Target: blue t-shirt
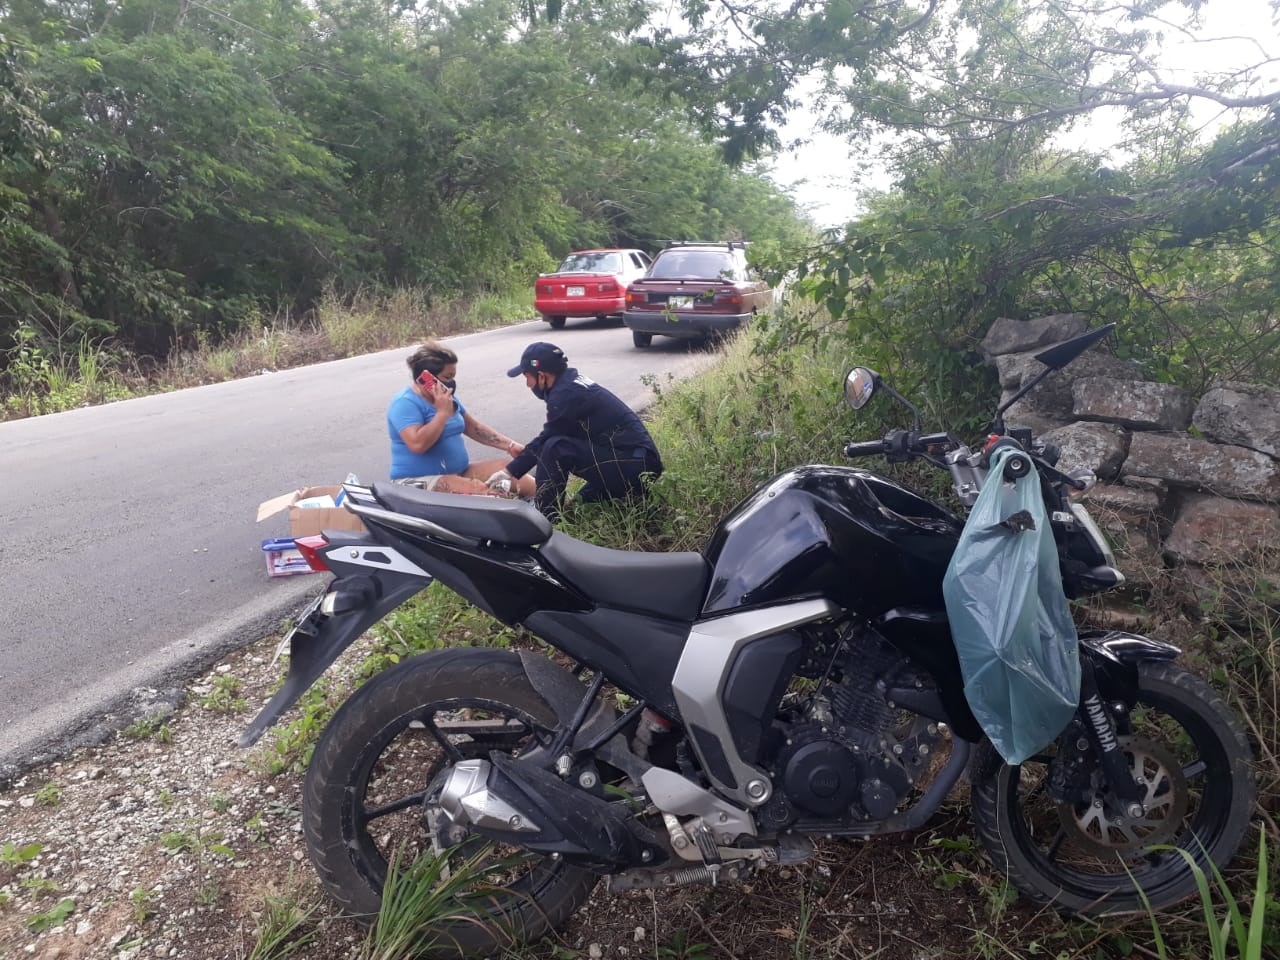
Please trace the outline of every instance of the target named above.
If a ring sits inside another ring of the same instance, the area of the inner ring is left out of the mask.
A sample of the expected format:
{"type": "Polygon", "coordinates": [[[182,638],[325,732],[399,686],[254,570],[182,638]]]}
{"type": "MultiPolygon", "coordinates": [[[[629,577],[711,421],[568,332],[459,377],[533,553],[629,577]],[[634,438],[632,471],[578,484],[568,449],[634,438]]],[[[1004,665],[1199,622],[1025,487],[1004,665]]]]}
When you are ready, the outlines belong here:
{"type": "Polygon", "coordinates": [[[469,455],[463,438],[465,406],[455,397],[455,412],[450,418],[436,444],[420,455],[411,451],[400,436],[401,431],[407,427],[429,423],[437,414],[435,407],[416,393],[412,387],[405,387],[390,403],[386,416],[391,445],[391,460],[390,477],[394,479],[464,473],[469,465],[469,455]]]}

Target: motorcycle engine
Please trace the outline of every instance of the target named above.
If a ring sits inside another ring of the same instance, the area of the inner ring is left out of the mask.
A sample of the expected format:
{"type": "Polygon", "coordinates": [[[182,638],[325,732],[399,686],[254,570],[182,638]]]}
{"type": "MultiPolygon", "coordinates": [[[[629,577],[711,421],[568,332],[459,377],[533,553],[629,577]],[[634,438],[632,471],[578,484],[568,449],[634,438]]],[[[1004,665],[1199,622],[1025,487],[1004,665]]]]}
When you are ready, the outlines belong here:
{"type": "Polygon", "coordinates": [[[773,762],[774,796],[757,814],[765,827],[773,829],[805,824],[805,820],[836,821],[882,820],[892,816],[926,767],[935,742],[940,739],[936,726],[893,707],[882,694],[889,679],[898,679],[907,665],[900,654],[877,635],[865,633],[848,645],[837,680],[827,682],[805,701],[802,711],[786,732],[785,743],[773,762]]]}

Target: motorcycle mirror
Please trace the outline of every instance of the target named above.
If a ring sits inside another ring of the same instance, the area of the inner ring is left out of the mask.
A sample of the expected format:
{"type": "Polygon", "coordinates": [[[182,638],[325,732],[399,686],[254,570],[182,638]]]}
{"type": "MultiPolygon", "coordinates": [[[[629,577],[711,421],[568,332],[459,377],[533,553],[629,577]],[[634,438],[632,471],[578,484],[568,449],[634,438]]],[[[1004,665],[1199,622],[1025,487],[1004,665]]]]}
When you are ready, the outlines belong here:
{"type": "Polygon", "coordinates": [[[849,371],[845,381],[844,393],[846,401],[853,410],[861,409],[873,396],[880,381],[879,375],[867,367],[858,366],[849,371]]]}
{"type": "Polygon", "coordinates": [[[913,430],[919,433],[921,421],[917,408],[909,401],[881,379],[879,374],[867,367],[854,367],[846,377],[844,392],[846,400],[851,407],[856,410],[864,406],[878,390],[882,390],[911,411],[913,415],[913,430]]]}
{"type": "Polygon", "coordinates": [[[1049,374],[1066,366],[1096,343],[1110,334],[1116,328],[1114,322],[1052,346],[1035,355],[1034,359],[1045,365],[1046,369],[1023,386],[997,409],[994,421],[994,432],[1002,434],[1004,431],[1003,414],[1015,403],[1041,382],[1049,374]]]}
{"type": "Polygon", "coordinates": [[[1050,347],[1035,355],[1035,359],[1053,370],[1061,369],[1073,361],[1090,347],[1110,334],[1117,325],[1113,322],[1050,347]]]}

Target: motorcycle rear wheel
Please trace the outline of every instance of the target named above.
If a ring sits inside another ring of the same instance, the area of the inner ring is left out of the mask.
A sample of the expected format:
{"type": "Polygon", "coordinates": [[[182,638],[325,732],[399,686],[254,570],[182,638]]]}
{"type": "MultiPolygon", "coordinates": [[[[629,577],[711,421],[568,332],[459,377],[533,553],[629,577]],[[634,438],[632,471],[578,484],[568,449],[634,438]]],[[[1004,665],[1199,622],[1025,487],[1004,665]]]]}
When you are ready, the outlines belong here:
{"type": "Polygon", "coordinates": [[[972,811],[977,832],[997,870],[1030,899],[1076,914],[1096,915],[1145,909],[1134,882],[1144,891],[1153,909],[1160,910],[1195,892],[1196,878],[1183,856],[1165,845],[1185,850],[1208,872],[1205,854],[1220,868],[1235,854],[1247,830],[1255,789],[1248,742],[1226,703],[1204,681],[1168,663],[1142,663],[1138,668],[1137,705],[1116,725],[1131,771],[1142,777],[1147,813],[1139,820],[1117,824],[1105,817],[1108,808],[1100,785],[1093,801],[1075,804],[1053,802],[1046,789],[1053,747],[1018,766],[1007,765],[988,741],[982,742],[973,761],[972,811]]]}
{"type": "MultiPolygon", "coordinates": [[[[432,652],[401,662],[363,686],[334,715],[315,748],[303,789],[303,828],[309,854],[325,888],[346,911],[368,924],[380,910],[389,864],[398,849],[401,869],[420,856],[434,856],[425,819],[424,793],[436,774],[448,764],[505,749],[514,755],[531,743],[549,741],[557,724],[553,712],[531,687],[515,653],[468,649],[432,652]]],[[[481,914],[472,905],[462,916],[446,917],[430,927],[430,945],[417,955],[425,957],[498,955],[516,943],[533,941],[559,926],[584,903],[598,879],[593,872],[529,855],[512,864],[512,849],[492,853],[501,874],[488,878],[481,914]]]]}

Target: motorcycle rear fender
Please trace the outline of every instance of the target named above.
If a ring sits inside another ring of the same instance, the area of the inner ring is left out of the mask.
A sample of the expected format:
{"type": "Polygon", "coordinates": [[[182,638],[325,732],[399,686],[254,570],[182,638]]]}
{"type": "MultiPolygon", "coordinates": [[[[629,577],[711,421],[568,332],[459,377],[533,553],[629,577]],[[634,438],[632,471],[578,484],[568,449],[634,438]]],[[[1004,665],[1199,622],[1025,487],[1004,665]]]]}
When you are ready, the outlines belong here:
{"type": "Polygon", "coordinates": [[[359,578],[369,584],[365,590],[351,592],[363,594],[363,603],[328,616],[320,615],[312,633],[305,616],[289,635],[289,669],[284,683],[243,732],[238,742],[240,748],[252,746],[306,691],[350,645],[375,623],[430,584],[432,578],[420,569],[415,573],[402,568],[393,549],[371,543],[359,534],[332,534],[329,545],[321,550],[331,570],[339,575],[327,586],[326,593],[340,589],[342,584],[359,578]],[[344,560],[337,559],[340,550],[344,560]]]}

